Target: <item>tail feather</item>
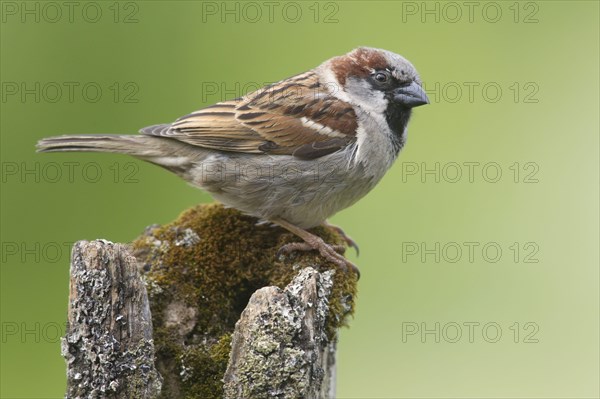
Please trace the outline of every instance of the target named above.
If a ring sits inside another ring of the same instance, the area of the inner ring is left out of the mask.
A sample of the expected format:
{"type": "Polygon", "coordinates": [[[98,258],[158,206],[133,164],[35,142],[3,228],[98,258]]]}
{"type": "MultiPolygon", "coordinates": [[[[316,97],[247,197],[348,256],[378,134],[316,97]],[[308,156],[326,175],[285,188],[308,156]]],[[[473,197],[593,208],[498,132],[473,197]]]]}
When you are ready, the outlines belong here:
{"type": "Polygon", "coordinates": [[[37,152],[106,152],[130,155],[162,167],[175,173],[187,180],[194,177],[188,175],[188,170],[193,162],[203,156],[203,150],[185,143],[170,138],[139,135],[120,135],[96,134],[94,135],[69,135],[44,138],[37,143],[37,152]]]}
{"type": "Polygon", "coordinates": [[[122,135],[95,134],[91,135],[68,135],[45,138],[39,141],[36,146],[38,152],[66,152],[70,151],[87,152],[105,152],[126,154],[139,157],[150,157],[163,155],[161,152],[161,143],[155,143],[156,140],[165,141],[159,138],[136,135],[122,135]]]}

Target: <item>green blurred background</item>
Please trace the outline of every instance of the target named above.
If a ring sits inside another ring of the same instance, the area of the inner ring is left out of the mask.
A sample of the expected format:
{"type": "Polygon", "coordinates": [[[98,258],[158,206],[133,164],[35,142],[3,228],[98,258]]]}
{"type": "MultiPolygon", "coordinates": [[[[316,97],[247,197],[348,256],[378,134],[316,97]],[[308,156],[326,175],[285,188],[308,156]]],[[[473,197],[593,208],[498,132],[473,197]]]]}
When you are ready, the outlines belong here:
{"type": "Polygon", "coordinates": [[[308,69],[360,45],[384,48],[404,55],[417,66],[433,104],[416,110],[409,128],[409,142],[397,163],[374,191],[356,205],[332,218],[361,245],[361,257],[352,257],[361,268],[357,311],[350,328],[342,331],[339,345],[338,397],[461,398],[586,398],[599,397],[598,321],[599,3],[595,1],[565,1],[456,3],[380,1],[238,3],[178,1],[74,2],[71,10],[62,2],[6,2],[2,2],[1,49],[1,158],[2,162],[1,227],[1,398],[59,398],[65,393],[65,366],[58,341],[67,310],[69,245],[76,240],[102,238],[126,243],[152,223],[167,223],[189,206],[212,199],[160,168],[112,154],[34,154],[34,143],[42,137],[66,133],[135,133],[139,127],[170,121],[193,110],[308,69]]]}

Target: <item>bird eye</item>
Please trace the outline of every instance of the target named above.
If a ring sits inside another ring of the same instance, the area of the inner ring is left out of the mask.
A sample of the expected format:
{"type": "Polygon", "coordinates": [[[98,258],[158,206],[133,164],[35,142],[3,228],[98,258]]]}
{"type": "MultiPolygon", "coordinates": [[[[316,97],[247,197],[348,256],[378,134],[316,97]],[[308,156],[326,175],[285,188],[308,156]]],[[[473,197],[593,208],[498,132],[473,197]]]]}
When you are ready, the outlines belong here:
{"type": "Polygon", "coordinates": [[[386,72],[376,72],[373,76],[373,77],[377,82],[382,83],[386,83],[388,82],[390,78],[390,74],[386,72]]]}

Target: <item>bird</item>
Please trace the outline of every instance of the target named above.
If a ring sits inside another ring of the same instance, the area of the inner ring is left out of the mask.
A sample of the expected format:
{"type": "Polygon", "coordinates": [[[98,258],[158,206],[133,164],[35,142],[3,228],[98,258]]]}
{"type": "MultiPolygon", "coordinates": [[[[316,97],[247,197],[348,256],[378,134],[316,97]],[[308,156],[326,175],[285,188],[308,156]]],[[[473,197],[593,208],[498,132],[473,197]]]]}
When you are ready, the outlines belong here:
{"type": "Polygon", "coordinates": [[[344,270],[352,269],[358,272],[358,268],[343,255],[343,248],[330,244],[307,230],[320,225],[333,226],[348,244],[358,249],[355,242],[338,227],[329,225],[327,219],[339,211],[352,205],[372,190],[393,164],[406,142],[408,124],[413,108],[430,103],[417,70],[407,59],[391,51],[368,47],[359,47],[347,53],[331,58],[311,70],[274,83],[235,99],[219,102],[183,116],[171,123],[148,126],[133,135],[98,134],[57,136],[42,139],[37,144],[37,152],[87,151],[126,154],[162,167],[176,174],[193,185],[211,194],[213,198],[227,206],[257,218],[259,223],[270,223],[284,228],[304,241],[287,244],[280,248],[279,254],[295,251],[315,251],[344,270]]]}

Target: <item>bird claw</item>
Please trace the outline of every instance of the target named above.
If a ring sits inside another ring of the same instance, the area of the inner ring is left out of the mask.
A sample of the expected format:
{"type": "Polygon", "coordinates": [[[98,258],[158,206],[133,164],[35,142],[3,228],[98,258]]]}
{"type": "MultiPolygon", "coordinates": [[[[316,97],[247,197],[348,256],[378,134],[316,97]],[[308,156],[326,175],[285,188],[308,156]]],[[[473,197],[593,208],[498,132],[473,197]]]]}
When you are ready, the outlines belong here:
{"type": "Polygon", "coordinates": [[[360,251],[358,246],[356,242],[349,237],[348,236],[344,236],[344,239],[348,246],[353,248],[355,250],[357,257],[360,255],[360,251]]]}
{"type": "Polygon", "coordinates": [[[337,232],[348,246],[353,248],[356,252],[357,256],[359,256],[360,252],[358,244],[349,236],[347,235],[341,227],[325,222],[324,224],[325,226],[330,228],[337,232]]]}

